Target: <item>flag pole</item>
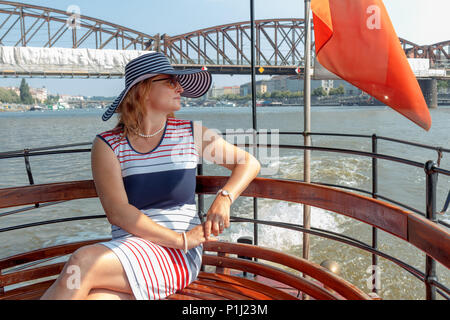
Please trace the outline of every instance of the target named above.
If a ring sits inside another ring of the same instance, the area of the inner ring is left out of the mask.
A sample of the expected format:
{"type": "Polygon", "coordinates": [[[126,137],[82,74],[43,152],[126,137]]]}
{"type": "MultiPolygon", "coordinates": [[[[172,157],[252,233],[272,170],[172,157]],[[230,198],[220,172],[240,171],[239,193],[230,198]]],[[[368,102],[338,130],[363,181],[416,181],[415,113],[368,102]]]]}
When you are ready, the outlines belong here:
{"type": "MultiPolygon", "coordinates": [[[[257,130],[258,130],[257,118],[256,101],[256,83],[255,60],[255,23],[254,4],[254,0],[250,0],[251,40],[251,72],[252,94],[252,114],[253,136],[253,144],[256,146],[258,142],[257,130]]],[[[253,197],[253,219],[256,220],[258,219],[258,199],[253,197]]],[[[258,224],[254,222],[254,245],[258,245],[258,224]]],[[[256,147],[252,150],[255,158],[257,154],[257,149],[256,147]]]]}
{"type": "MultiPolygon", "coordinates": [[[[311,125],[311,82],[311,29],[310,16],[311,0],[305,0],[305,40],[304,63],[304,138],[304,146],[311,146],[311,139],[310,135],[311,125]]],[[[311,150],[304,150],[304,183],[311,183],[310,166],[311,150]]],[[[303,205],[303,225],[305,229],[310,229],[311,207],[307,205],[303,205]]],[[[303,259],[309,259],[310,244],[309,233],[303,233],[303,259]]]]}

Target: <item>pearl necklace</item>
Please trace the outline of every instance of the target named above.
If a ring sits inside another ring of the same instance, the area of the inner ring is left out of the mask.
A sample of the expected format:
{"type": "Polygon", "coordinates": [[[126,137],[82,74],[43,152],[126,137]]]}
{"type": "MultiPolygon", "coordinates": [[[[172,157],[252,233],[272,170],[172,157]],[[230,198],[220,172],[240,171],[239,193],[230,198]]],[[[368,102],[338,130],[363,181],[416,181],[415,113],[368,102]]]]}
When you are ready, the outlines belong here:
{"type": "Polygon", "coordinates": [[[157,135],[165,128],[166,124],[164,124],[158,131],[152,134],[148,135],[143,134],[139,132],[136,133],[141,137],[146,138],[151,138],[157,135]]]}

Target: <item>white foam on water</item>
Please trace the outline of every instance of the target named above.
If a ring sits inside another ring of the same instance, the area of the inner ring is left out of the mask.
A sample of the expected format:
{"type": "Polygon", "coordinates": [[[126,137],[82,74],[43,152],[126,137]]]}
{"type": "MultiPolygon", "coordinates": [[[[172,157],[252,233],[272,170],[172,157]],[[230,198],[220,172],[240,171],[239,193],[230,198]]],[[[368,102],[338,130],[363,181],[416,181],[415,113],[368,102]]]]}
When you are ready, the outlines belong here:
{"type": "MultiPolygon", "coordinates": [[[[352,187],[358,187],[370,183],[371,179],[371,160],[359,157],[338,157],[334,155],[329,155],[313,156],[311,160],[311,180],[313,181],[329,183],[352,187]]],[[[283,156],[279,158],[270,158],[265,168],[272,171],[277,170],[269,178],[295,179],[299,180],[303,179],[303,171],[304,167],[303,156],[298,155],[292,156],[283,156]]]]}
{"type": "MultiPolygon", "coordinates": [[[[281,222],[299,225],[303,225],[303,205],[294,203],[270,200],[260,200],[258,207],[258,220],[281,222]]],[[[260,225],[258,230],[259,240],[259,245],[274,248],[281,250],[289,250],[303,243],[303,239],[302,232],[276,227],[265,225],[260,225]]],[[[339,226],[343,222],[338,215],[319,208],[311,207],[311,227],[318,228],[340,233],[345,229],[339,226]]],[[[230,231],[225,236],[227,241],[236,242],[240,237],[253,235],[253,224],[247,223],[233,223],[230,231]]],[[[249,210],[244,211],[249,212],[249,210]]]]}
{"type": "MultiPolygon", "coordinates": [[[[336,157],[336,155],[315,157],[311,162],[311,180],[353,187],[360,187],[370,182],[368,170],[370,170],[370,160],[353,157],[336,157]]],[[[259,199],[258,205],[258,219],[303,225],[303,205],[289,202],[259,199]]],[[[259,225],[259,244],[286,251],[302,244],[303,240],[302,232],[264,225],[259,225]]],[[[270,178],[295,179],[303,179],[303,155],[287,155],[279,158],[270,158],[269,168],[278,168],[277,174],[270,178]]],[[[347,222],[346,218],[337,214],[319,208],[311,207],[311,226],[317,228],[339,233],[345,230],[344,223],[347,222]]],[[[234,223],[231,228],[230,232],[226,232],[221,238],[235,242],[240,236],[253,236],[253,224],[247,223],[234,223]]],[[[252,205],[247,202],[238,209],[238,216],[251,218],[252,205]]]]}

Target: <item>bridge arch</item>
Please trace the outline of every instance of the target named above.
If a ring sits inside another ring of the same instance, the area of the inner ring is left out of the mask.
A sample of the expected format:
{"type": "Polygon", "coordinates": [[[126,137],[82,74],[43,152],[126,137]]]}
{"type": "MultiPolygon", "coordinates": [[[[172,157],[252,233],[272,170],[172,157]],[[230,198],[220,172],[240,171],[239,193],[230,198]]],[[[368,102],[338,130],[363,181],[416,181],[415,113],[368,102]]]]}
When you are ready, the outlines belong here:
{"type": "MultiPolygon", "coordinates": [[[[250,65],[251,31],[250,21],[215,26],[172,37],[163,38],[163,50],[175,62],[184,62],[192,64],[227,65],[250,65]]],[[[256,64],[268,66],[299,66],[303,61],[304,19],[264,19],[266,20],[255,20],[256,64]]]]}
{"type": "Polygon", "coordinates": [[[76,10],[66,11],[40,6],[8,1],[0,1],[0,46],[6,46],[23,47],[32,46],[48,48],[56,47],[73,48],[109,49],[122,50],[154,50],[157,45],[156,37],[113,23],[79,14],[76,10]]]}

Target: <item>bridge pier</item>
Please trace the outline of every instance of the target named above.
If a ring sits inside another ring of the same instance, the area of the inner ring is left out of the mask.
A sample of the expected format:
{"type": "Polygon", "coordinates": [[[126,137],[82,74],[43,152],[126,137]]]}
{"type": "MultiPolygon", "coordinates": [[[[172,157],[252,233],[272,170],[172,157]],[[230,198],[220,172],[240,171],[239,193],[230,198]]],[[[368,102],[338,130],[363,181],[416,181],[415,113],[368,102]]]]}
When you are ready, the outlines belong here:
{"type": "Polygon", "coordinates": [[[418,79],[419,84],[421,88],[426,102],[429,108],[430,109],[437,108],[438,106],[438,96],[437,83],[437,79],[418,79]]]}

